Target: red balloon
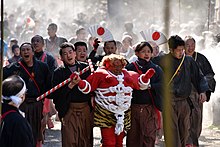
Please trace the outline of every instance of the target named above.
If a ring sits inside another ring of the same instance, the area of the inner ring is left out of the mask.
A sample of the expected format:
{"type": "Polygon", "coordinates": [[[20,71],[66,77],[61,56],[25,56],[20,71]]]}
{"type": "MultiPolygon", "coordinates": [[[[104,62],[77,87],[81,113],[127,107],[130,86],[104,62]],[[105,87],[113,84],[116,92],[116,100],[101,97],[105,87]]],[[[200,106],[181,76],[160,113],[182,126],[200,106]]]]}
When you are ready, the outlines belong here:
{"type": "Polygon", "coordinates": [[[97,34],[101,36],[102,35],[105,33],[105,29],[103,27],[99,27],[97,30],[97,34]]]}
{"type": "Polygon", "coordinates": [[[158,40],[160,37],[160,33],[158,32],[154,32],[152,35],[152,39],[154,40],[158,40]]]}

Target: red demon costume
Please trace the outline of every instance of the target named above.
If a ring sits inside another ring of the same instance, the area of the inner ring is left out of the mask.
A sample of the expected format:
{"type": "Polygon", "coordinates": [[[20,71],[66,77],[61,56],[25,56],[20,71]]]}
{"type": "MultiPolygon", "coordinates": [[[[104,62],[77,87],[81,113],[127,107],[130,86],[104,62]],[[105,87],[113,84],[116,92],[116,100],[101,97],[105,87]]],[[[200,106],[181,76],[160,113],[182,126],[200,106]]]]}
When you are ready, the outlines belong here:
{"type": "MultiPolygon", "coordinates": [[[[79,90],[86,94],[90,92],[95,92],[95,100],[96,106],[95,104],[94,119],[94,125],[101,128],[101,132],[102,136],[103,144],[102,146],[122,146],[123,139],[124,135],[124,130],[127,131],[130,127],[130,109],[132,94],[133,89],[146,89],[149,87],[150,79],[155,72],[153,69],[148,70],[145,74],[140,75],[137,73],[132,71],[128,71],[124,69],[125,64],[125,58],[119,55],[112,54],[103,58],[102,63],[103,67],[98,69],[91,75],[85,80],[80,80],[78,84],[79,90]]],[[[79,80],[78,76],[73,74],[72,77],[79,80]]]]}

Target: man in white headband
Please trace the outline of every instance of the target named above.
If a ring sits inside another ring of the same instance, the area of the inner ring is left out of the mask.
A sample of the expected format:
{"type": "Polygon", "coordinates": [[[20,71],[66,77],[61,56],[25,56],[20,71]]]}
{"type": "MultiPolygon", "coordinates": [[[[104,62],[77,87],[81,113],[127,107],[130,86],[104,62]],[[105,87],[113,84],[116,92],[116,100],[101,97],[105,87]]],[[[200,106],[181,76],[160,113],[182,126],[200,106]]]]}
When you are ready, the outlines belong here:
{"type": "Polygon", "coordinates": [[[29,124],[25,118],[19,113],[19,109],[18,108],[25,98],[26,86],[26,85],[22,78],[16,75],[13,75],[4,80],[2,84],[2,111],[0,131],[0,143],[2,147],[15,147],[19,146],[26,147],[33,147],[34,145],[32,130],[29,124]]]}
{"type": "Polygon", "coordinates": [[[43,101],[37,101],[36,98],[51,88],[51,74],[49,70],[49,68],[47,64],[38,60],[34,57],[34,49],[31,43],[27,42],[25,42],[20,45],[20,48],[21,58],[19,62],[14,62],[8,66],[4,67],[3,70],[3,79],[5,79],[13,75],[18,75],[25,81],[27,89],[28,89],[25,95],[25,99],[23,103],[20,105],[19,109],[23,112],[25,113],[25,117],[31,126],[34,138],[34,142],[37,147],[41,147],[44,136],[41,130],[41,124],[43,108],[43,101]]]}

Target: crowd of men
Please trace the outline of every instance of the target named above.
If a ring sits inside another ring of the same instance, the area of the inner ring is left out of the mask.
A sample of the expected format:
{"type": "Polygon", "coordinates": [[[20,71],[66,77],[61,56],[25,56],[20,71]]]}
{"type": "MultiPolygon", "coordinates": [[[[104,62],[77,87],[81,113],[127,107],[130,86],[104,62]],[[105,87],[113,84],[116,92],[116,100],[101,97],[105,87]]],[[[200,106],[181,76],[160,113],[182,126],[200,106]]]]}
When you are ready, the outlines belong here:
{"type": "Polygon", "coordinates": [[[182,38],[178,35],[169,36],[166,43],[169,51],[166,53],[159,49],[160,45],[153,41],[144,40],[138,39],[137,35],[133,32],[133,23],[126,23],[125,28],[126,28],[121,41],[112,40],[101,42],[93,36],[88,37],[88,33],[86,29],[81,27],[76,30],[76,36],[69,39],[57,35],[58,27],[56,23],[49,23],[47,29],[48,37],[44,38],[41,34],[33,34],[27,42],[20,42],[15,38],[10,39],[9,46],[5,56],[5,66],[3,69],[3,86],[8,84],[5,89],[16,89],[15,93],[3,93],[3,102],[0,140],[0,144],[4,146],[35,146],[40,147],[44,142],[46,123],[48,128],[52,128],[51,116],[57,114],[57,118],[61,123],[62,147],[88,147],[93,146],[93,127],[101,127],[102,147],[106,147],[114,146],[121,147],[123,143],[123,138],[127,135],[126,142],[126,146],[148,146],[153,147],[157,143],[157,139],[161,137],[161,132],[164,132],[165,143],[169,144],[169,134],[172,134],[171,145],[177,147],[187,147],[199,146],[198,139],[201,133],[202,127],[202,115],[203,103],[210,100],[211,93],[215,92],[215,87],[216,83],[214,77],[215,74],[207,58],[196,50],[196,40],[191,36],[186,36],[182,38]],[[71,78],[70,82],[47,96],[47,97],[39,101],[35,99],[50,89],[69,78],[71,78]],[[20,109],[24,114],[25,120],[21,119],[24,124],[19,123],[14,125],[21,125],[20,128],[13,128],[10,123],[20,116],[11,113],[20,109]],[[80,71],[89,66],[88,60],[90,58],[95,69],[79,75],[80,71]],[[15,136],[13,132],[19,131],[27,138],[27,133],[32,135],[28,139],[15,136]],[[167,98],[171,106],[169,110],[162,104],[167,98]],[[168,127],[162,128],[163,120],[169,118],[169,123],[168,127]],[[6,82],[9,80],[22,83],[18,86],[6,82]],[[169,90],[170,98],[164,97],[164,89],[169,90]],[[22,99],[18,104],[14,97],[22,99]],[[163,115],[167,110],[169,115],[163,115]],[[19,77],[12,77],[15,75],[19,77]]]}

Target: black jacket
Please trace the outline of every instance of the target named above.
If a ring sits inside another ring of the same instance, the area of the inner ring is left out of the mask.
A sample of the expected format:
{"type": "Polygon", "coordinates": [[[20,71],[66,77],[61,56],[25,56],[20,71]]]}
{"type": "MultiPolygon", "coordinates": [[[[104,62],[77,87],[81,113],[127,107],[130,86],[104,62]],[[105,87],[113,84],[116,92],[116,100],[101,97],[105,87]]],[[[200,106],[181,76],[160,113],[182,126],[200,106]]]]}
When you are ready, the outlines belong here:
{"type": "MultiPolygon", "coordinates": [[[[52,98],[55,105],[55,107],[58,112],[58,114],[60,118],[64,117],[67,112],[69,108],[69,104],[71,103],[75,103],[90,102],[90,95],[88,94],[83,94],[80,90],[79,92],[78,86],[74,86],[73,89],[71,89],[67,86],[69,85],[67,83],[66,85],[57,90],[50,95],[49,94],[49,98],[52,98]]],[[[56,69],[53,74],[52,79],[52,83],[53,87],[59,84],[69,78],[69,77],[72,73],[67,64],[56,69]]],[[[76,66],[77,71],[81,71],[83,69],[88,66],[88,64],[83,62],[78,62],[73,66],[76,66]]],[[[91,72],[89,71],[86,72],[80,76],[82,78],[80,79],[85,79],[89,76],[91,72]]]]}
{"type": "MultiPolygon", "coordinates": [[[[183,63],[180,69],[177,74],[173,79],[170,84],[171,88],[170,87],[170,91],[175,97],[182,98],[188,98],[191,92],[192,88],[192,83],[198,93],[202,93],[207,91],[209,88],[208,89],[208,84],[198,65],[194,60],[193,58],[189,56],[185,56],[184,62],[183,63]]],[[[180,64],[182,60],[183,59],[179,59],[175,58],[169,53],[162,58],[161,66],[165,74],[169,76],[168,79],[172,79],[171,78],[180,64]],[[170,60],[170,71],[169,71],[167,67],[168,65],[163,64],[166,63],[165,60],[170,60]],[[171,73],[170,75],[166,74],[169,72],[171,73]]]]}
{"type": "Polygon", "coordinates": [[[92,50],[90,54],[89,55],[89,59],[91,59],[91,60],[95,65],[97,62],[101,62],[104,56],[105,55],[96,55],[96,51],[92,50]]]}
{"type": "Polygon", "coordinates": [[[48,66],[51,73],[53,73],[53,72],[58,66],[58,64],[56,60],[51,53],[50,53],[46,51],[41,51],[43,52],[37,52],[39,53],[35,52],[35,57],[39,60],[45,63],[47,63],[48,66]],[[46,55],[44,59],[44,61],[42,61],[42,59],[45,52],[46,55]]]}
{"type": "Polygon", "coordinates": [[[128,64],[126,67],[127,70],[135,71],[139,73],[140,74],[145,73],[146,73],[147,70],[151,68],[155,69],[155,74],[150,80],[151,88],[146,90],[134,90],[132,96],[133,96],[132,100],[132,104],[152,104],[156,106],[161,112],[162,110],[162,96],[161,92],[162,82],[162,74],[163,74],[162,70],[159,66],[155,64],[151,61],[148,62],[145,60],[139,58],[137,59],[139,60],[135,61],[136,66],[137,64],[138,70],[137,69],[133,63],[128,64]],[[137,70],[141,71],[141,73],[137,71],[137,70]]]}
{"type": "Polygon", "coordinates": [[[2,121],[1,123],[0,130],[0,146],[3,147],[34,147],[34,143],[32,130],[29,124],[25,118],[20,114],[17,108],[7,104],[3,103],[2,106],[2,115],[4,115],[4,113],[8,112],[11,110],[13,110],[13,112],[8,113],[2,121]]]}
{"type": "Polygon", "coordinates": [[[205,77],[208,83],[209,89],[206,93],[207,95],[207,102],[210,98],[211,92],[214,92],[215,91],[216,83],[215,79],[214,78],[215,73],[214,72],[210,63],[206,57],[202,54],[197,52],[194,52],[193,57],[195,61],[196,61],[198,65],[205,77]]]}
{"type": "Polygon", "coordinates": [[[15,62],[3,68],[3,79],[5,79],[10,76],[16,74],[14,75],[18,75],[25,81],[27,88],[26,98],[36,98],[51,88],[51,74],[50,72],[47,64],[37,60],[37,59],[33,58],[34,62],[33,67],[27,67],[27,66],[23,61],[23,59],[21,59],[21,62],[24,66],[30,73],[34,78],[40,90],[40,93],[34,82],[27,73],[21,65],[17,62],[15,62]]]}

